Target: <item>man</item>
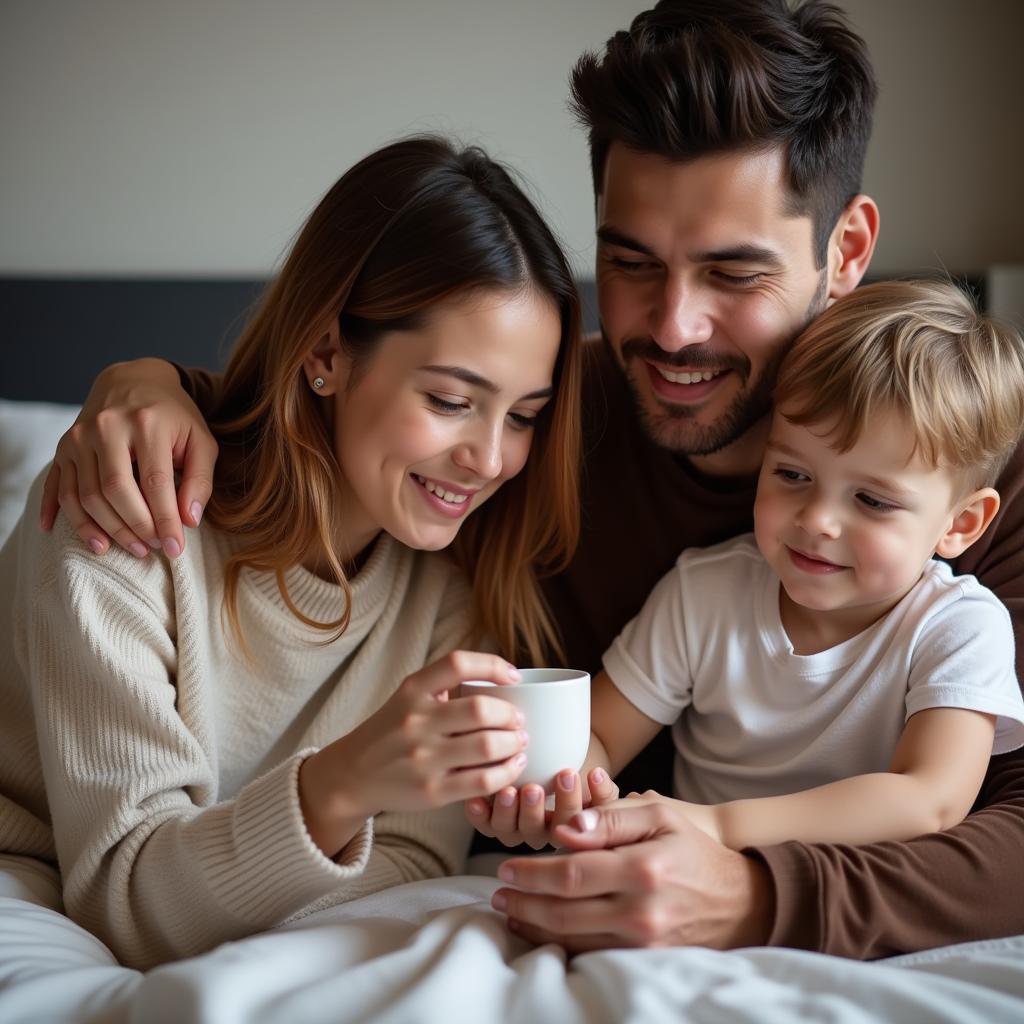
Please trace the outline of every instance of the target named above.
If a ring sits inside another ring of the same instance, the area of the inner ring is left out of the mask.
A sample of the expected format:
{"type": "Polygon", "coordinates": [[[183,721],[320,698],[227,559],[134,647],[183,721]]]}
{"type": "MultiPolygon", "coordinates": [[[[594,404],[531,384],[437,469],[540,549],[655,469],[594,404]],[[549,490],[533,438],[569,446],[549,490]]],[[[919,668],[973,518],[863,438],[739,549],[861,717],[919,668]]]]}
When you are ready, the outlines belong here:
{"type": "MultiPolygon", "coordinates": [[[[816,313],[858,285],[870,261],[878,231],[878,209],[859,187],[876,89],[864,47],[836,9],[814,0],[791,12],[783,0],[664,0],[610,40],[602,56],[584,56],[573,73],[574,104],[590,134],[598,232],[597,283],[604,343],[590,346],[585,386],[586,462],[582,543],[570,569],[548,582],[547,594],[574,667],[597,669],[601,655],[684,547],[714,543],[750,529],[752,505],[775,369],[789,342],[816,313]]],[[[560,835],[577,852],[505,862],[494,904],[509,916],[510,927],[533,941],[558,941],[573,951],[620,945],[702,944],[720,948],[771,943],[866,959],[974,938],[1024,932],[1024,886],[1015,865],[1024,841],[1024,753],[994,757],[975,813],[955,829],[908,842],[849,847],[792,843],[735,854],[689,825],[666,798],[625,801],[589,813],[560,835]]],[[[186,458],[178,508],[187,523],[208,495],[213,458],[201,427],[173,392],[171,370],[162,364],[151,375],[168,413],[115,370],[106,379],[106,404],[145,409],[134,441],[144,490],[168,553],[180,550],[181,532],[170,484],[171,448],[186,458]]],[[[1024,622],[1024,459],[1017,455],[998,485],[1007,502],[991,532],[954,565],[957,572],[975,572],[1024,622]]],[[[97,524],[130,522],[152,531],[138,495],[91,502],[97,524]]],[[[64,508],[77,526],[90,519],[63,483],[64,508]]],[[[127,418],[113,418],[114,433],[127,431],[127,418]]]]}

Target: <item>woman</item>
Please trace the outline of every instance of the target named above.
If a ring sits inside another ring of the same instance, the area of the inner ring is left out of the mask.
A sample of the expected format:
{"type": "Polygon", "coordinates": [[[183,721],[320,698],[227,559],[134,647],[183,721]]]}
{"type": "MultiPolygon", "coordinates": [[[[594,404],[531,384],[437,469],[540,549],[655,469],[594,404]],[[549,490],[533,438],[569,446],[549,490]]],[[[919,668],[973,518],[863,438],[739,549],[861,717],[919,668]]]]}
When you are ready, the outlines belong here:
{"type": "Polygon", "coordinates": [[[340,179],[316,208],[231,356],[212,427],[221,451],[217,480],[201,526],[181,557],[137,559],[117,549],[98,561],[64,519],[48,534],[22,522],[0,558],[7,622],[0,648],[0,850],[58,862],[68,914],[104,939],[125,963],[142,967],[199,952],[321,905],[460,869],[469,837],[459,802],[507,786],[521,771],[527,739],[511,705],[498,699],[448,699],[449,692],[470,677],[513,683],[517,673],[503,658],[462,647],[540,652],[555,636],[538,593],[537,574],[563,565],[577,538],[579,311],[570,271],[550,231],[507,173],[476,148],[458,152],[441,139],[421,138],[395,143],[365,158],[340,179]]]}

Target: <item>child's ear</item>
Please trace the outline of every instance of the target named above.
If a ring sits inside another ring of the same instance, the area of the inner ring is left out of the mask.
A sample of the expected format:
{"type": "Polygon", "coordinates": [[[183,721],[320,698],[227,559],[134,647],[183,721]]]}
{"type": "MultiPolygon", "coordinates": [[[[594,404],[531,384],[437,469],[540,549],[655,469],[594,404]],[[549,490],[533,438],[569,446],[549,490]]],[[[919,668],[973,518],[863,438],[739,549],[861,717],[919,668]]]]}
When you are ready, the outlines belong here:
{"type": "Polygon", "coordinates": [[[967,496],[957,507],[961,510],[955,514],[936,548],[936,553],[945,558],[951,558],[960,555],[983,534],[995,516],[1000,506],[999,493],[992,488],[983,488],[967,496]]]}

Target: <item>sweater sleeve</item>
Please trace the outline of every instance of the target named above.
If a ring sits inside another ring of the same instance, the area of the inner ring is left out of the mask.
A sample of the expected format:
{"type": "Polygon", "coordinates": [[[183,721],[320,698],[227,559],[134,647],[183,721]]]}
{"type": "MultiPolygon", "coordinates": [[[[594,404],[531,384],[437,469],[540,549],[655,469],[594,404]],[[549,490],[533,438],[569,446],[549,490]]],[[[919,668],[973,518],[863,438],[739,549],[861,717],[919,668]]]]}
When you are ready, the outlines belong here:
{"type": "MultiPolygon", "coordinates": [[[[1020,852],[1024,847],[1024,749],[993,757],[973,813],[955,828],[902,843],[891,842],[854,846],[791,843],[748,851],[767,866],[775,885],[777,910],[770,943],[865,959],[871,959],[965,941],[1024,933],[1024,874],[1019,870],[1020,852]]],[[[997,485],[1003,500],[999,515],[986,534],[955,563],[955,572],[974,574],[997,595],[1009,611],[1015,635],[1018,680],[1024,680],[1024,447],[1019,446],[997,485]]]]}
{"type": "Polygon", "coordinates": [[[172,363],[178,373],[182,387],[207,419],[216,399],[221,381],[221,374],[216,372],[200,368],[188,368],[172,363]]]}
{"type": "Polygon", "coordinates": [[[234,799],[214,804],[217,770],[209,715],[183,714],[176,684],[176,626],[170,574],[162,559],[139,561],[113,551],[103,560],[91,559],[65,523],[50,534],[22,529],[14,628],[16,655],[31,698],[42,774],[69,916],[103,939],[123,963],[140,968],[202,952],[219,943],[275,925],[324,895],[356,884],[366,868],[372,840],[369,822],[333,862],[320,852],[306,832],[298,797],[297,776],[305,751],[295,754],[243,787],[234,799]]]}
{"type": "MultiPolygon", "coordinates": [[[[418,813],[381,812],[373,820],[373,842],[367,865],[359,878],[353,878],[342,892],[328,894],[302,913],[402,884],[463,873],[473,831],[459,802],[430,811],[418,813]]],[[[444,590],[431,635],[425,664],[430,664],[455,649],[494,650],[493,644],[475,639],[472,611],[472,590],[465,578],[441,556],[427,556],[437,558],[434,579],[444,590]]]]}

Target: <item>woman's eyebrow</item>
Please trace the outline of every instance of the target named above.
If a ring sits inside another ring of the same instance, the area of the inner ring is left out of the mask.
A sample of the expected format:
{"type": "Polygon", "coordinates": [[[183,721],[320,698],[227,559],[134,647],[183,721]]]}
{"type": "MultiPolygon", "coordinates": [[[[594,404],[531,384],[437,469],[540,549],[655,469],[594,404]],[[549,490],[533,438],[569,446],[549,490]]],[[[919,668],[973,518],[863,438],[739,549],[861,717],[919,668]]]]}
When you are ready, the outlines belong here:
{"type": "MultiPolygon", "coordinates": [[[[495,383],[464,367],[441,365],[426,365],[418,368],[422,371],[453,377],[471,385],[481,388],[491,393],[498,393],[500,389],[495,383]]],[[[527,400],[551,397],[554,393],[554,388],[550,386],[525,395],[519,400],[527,400]]]]}

